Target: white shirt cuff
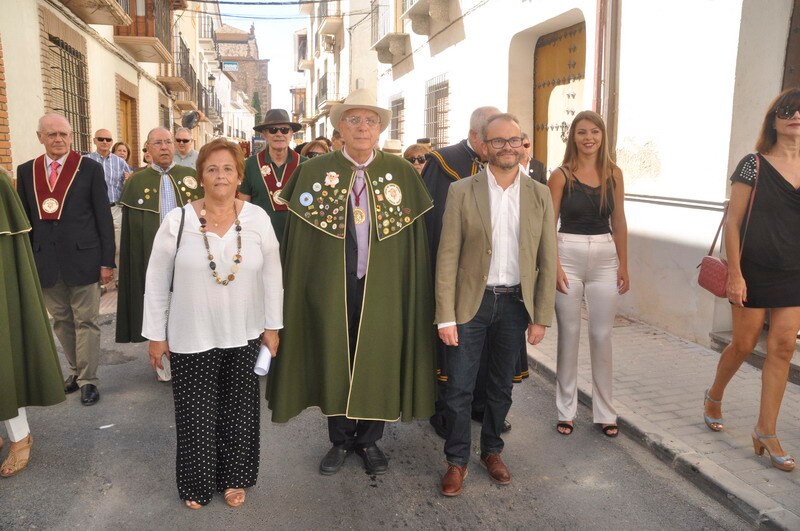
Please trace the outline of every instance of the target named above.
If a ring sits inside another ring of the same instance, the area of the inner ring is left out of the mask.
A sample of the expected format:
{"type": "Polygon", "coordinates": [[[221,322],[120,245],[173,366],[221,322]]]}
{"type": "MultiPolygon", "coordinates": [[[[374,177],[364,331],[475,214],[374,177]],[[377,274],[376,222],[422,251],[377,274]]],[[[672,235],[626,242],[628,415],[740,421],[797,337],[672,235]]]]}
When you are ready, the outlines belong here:
{"type": "Polygon", "coordinates": [[[458,324],[455,322],[446,322],[444,323],[440,323],[437,325],[439,330],[446,327],[455,326],[458,324]]]}

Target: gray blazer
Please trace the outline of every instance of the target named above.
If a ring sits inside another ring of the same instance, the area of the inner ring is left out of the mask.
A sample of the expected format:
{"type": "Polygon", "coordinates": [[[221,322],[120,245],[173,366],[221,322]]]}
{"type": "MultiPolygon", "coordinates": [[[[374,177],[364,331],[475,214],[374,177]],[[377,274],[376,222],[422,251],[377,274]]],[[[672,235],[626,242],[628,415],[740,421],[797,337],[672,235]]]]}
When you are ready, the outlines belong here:
{"type": "MultiPolygon", "coordinates": [[[[475,175],[451,184],[448,193],[437,259],[436,276],[436,323],[455,322],[462,324],[471,320],[478,311],[487,284],[492,250],[492,232],[487,170],[483,170],[475,175]]],[[[556,235],[553,206],[549,189],[520,172],[520,240],[519,261],[522,296],[531,323],[550,326],[554,312],[557,262],[556,235]]]]}

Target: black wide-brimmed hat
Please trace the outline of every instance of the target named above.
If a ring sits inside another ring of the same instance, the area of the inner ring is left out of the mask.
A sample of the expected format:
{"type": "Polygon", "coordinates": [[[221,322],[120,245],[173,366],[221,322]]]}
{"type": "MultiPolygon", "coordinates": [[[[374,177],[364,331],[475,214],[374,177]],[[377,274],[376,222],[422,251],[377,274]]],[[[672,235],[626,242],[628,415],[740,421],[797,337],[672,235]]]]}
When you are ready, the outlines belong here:
{"type": "Polygon", "coordinates": [[[303,127],[298,123],[292,122],[287,111],[283,109],[270,109],[265,115],[263,121],[260,125],[254,126],[253,130],[260,132],[268,127],[283,124],[288,124],[295,133],[303,127]]]}

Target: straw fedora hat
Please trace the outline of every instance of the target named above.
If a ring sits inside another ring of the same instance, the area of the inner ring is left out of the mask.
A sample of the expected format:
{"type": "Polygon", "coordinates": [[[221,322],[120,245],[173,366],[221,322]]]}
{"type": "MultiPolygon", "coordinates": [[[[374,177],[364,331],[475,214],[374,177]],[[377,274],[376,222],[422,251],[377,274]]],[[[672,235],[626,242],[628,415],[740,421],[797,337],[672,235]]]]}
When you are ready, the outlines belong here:
{"type": "Polygon", "coordinates": [[[270,126],[284,124],[288,124],[295,133],[303,127],[298,123],[292,122],[287,111],[283,109],[270,109],[265,115],[261,124],[253,127],[254,130],[260,132],[270,126]]]}
{"type": "Polygon", "coordinates": [[[387,153],[394,154],[398,154],[398,155],[402,153],[402,145],[400,139],[393,139],[389,138],[391,139],[386,139],[383,145],[382,151],[387,153]]]}
{"type": "Polygon", "coordinates": [[[377,106],[377,102],[374,93],[367,89],[360,89],[352,91],[343,102],[332,107],[330,113],[330,121],[334,128],[337,128],[341,117],[344,112],[353,109],[366,109],[377,113],[381,120],[380,127],[381,132],[385,130],[390,124],[392,114],[391,110],[385,109],[377,106]]]}

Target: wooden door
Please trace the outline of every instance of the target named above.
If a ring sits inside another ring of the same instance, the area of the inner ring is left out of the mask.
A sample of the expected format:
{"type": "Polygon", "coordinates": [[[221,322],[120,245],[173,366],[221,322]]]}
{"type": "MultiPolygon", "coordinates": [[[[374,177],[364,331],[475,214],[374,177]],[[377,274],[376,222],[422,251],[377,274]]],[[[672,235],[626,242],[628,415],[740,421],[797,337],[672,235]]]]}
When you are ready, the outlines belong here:
{"type": "Polygon", "coordinates": [[[568,127],[574,117],[581,109],[584,91],[586,46],[585,23],[577,24],[543,36],[538,39],[534,55],[534,133],[534,157],[544,163],[548,173],[559,166],[563,158],[568,127]]]}
{"type": "Polygon", "coordinates": [[[119,95],[119,117],[118,115],[119,133],[120,137],[118,140],[127,143],[135,153],[136,152],[133,135],[133,123],[134,118],[132,115],[132,99],[126,95],[120,92],[119,95]]]}

